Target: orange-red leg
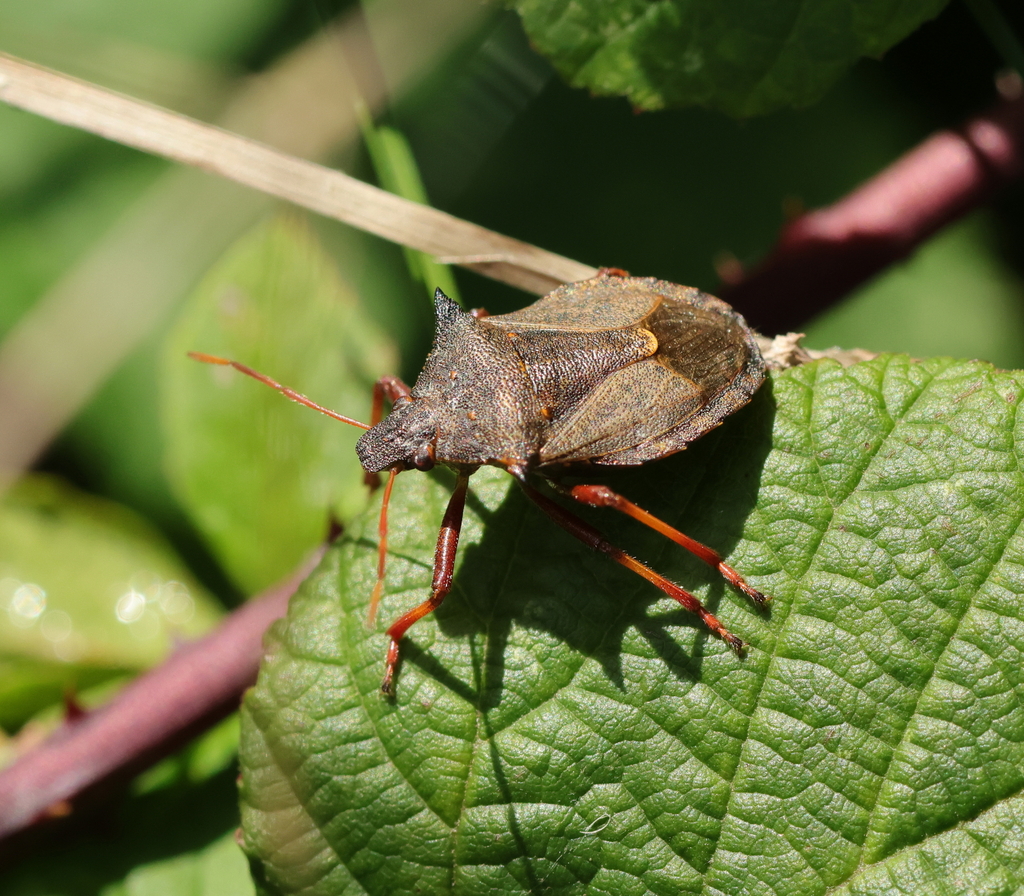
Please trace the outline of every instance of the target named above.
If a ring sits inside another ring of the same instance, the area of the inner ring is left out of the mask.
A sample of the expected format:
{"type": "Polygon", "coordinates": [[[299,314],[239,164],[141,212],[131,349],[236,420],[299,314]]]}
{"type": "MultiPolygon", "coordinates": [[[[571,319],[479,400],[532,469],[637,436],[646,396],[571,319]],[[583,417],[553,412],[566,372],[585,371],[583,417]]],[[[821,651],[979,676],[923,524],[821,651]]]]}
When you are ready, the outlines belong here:
{"type": "Polygon", "coordinates": [[[399,658],[399,645],[404,634],[414,623],[434,610],[441,604],[450,590],[467,492],[469,473],[460,473],[441,525],[435,553],[431,594],[427,600],[395,621],[387,630],[390,642],[386,657],[385,673],[381,686],[382,693],[390,696],[394,694],[394,681],[399,658]]]}
{"type": "Polygon", "coordinates": [[[399,470],[397,467],[391,469],[384,492],[378,526],[379,541],[378,550],[378,576],[371,597],[367,625],[372,626],[375,621],[378,607],[384,585],[387,550],[388,509],[394,482],[399,470]]]}
{"type": "Polygon", "coordinates": [[[596,507],[611,507],[635,519],[669,538],[720,572],[723,577],[759,605],[768,603],[770,598],[748,584],[736,570],[723,562],[720,555],[713,549],[691,538],[605,486],[599,485],[576,485],[563,491],[579,502],[596,507]]]}
{"type": "Polygon", "coordinates": [[[411,390],[403,381],[396,377],[388,375],[380,378],[373,387],[370,427],[374,426],[383,419],[383,403],[385,398],[393,404],[400,397],[409,397],[411,390]]]}
{"type": "Polygon", "coordinates": [[[574,536],[592,548],[605,554],[620,564],[646,579],[689,611],[697,615],[709,630],[725,641],[738,653],[742,653],[745,645],[741,639],[729,632],[713,614],[692,594],[630,556],[610,543],[600,532],[582,519],[559,505],[532,487],[521,482],[524,491],[552,520],[574,536]]]}

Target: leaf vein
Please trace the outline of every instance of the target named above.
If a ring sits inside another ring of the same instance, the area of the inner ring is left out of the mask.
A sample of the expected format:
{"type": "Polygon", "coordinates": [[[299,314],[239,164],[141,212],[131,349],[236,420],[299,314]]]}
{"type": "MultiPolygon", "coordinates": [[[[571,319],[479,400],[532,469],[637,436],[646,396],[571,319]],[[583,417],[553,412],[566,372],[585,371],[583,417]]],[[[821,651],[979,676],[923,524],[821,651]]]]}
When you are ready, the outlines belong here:
{"type": "MultiPolygon", "coordinates": [[[[994,557],[985,575],[981,577],[979,586],[971,600],[967,601],[957,620],[956,625],[940,651],[927,677],[918,691],[917,698],[913,709],[906,719],[899,743],[894,746],[886,762],[886,769],[879,777],[879,785],[875,793],[874,804],[871,809],[865,828],[865,836],[869,835],[872,830],[883,784],[894,761],[906,743],[913,721],[919,714],[920,703],[930,683],[934,680],[937,668],[958,636],[964,620],[968,615],[981,584],[990,580],[995,570],[1002,562],[1010,545],[1015,539],[1011,536],[1003,541],[998,556],[994,557]]],[[[1018,508],[1017,522],[1013,529],[1014,535],[1019,535],[1024,525],[1024,505],[1018,508]]],[[[1019,405],[1016,402],[1013,406],[1012,428],[1015,429],[1019,405]]],[[[1020,462],[1014,450],[1012,454],[1016,471],[1020,476],[1020,462]]]]}
{"type": "MultiPolygon", "coordinates": [[[[888,410],[883,390],[879,387],[877,408],[889,424],[882,436],[864,458],[864,464],[857,479],[838,502],[828,491],[820,460],[822,450],[814,437],[813,418],[813,405],[805,419],[815,465],[819,472],[819,481],[832,509],[828,524],[823,527],[809,555],[811,559],[807,566],[808,570],[818,553],[825,535],[831,528],[837,512],[842,505],[855,491],[873,461],[878,457],[887,441],[896,428],[896,422],[888,410]]],[[[765,674],[758,685],[749,717],[747,729],[761,705],[761,700],[766,684],[772,677],[778,659],[779,649],[791,621],[799,612],[800,592],[795,595],[772,648],[765,674]]],[[[710,872],[716,860],[725,820],[732,814],[736,797],[735,774],[731,780],[726,812],[707,865],[710,872]]],[[[901,420],[916,405],[926,390],[936,379],[936,374],[928,370],[928,378],[918,389],[911,402],[901,416],[901,420]]],[[[809,387],[813,399],[825,365],[818,363],[814,368],[812,381],[809,387]]],[[[894,359],[886,359],[879,381],[881,386],[894,363],[894,359]]],[[[748,737],[741,748],[739,767],[752,739],[748,737]]],[[[796,850],[797,854],[803,855],[802,851],[796,850]]],[[[877,804],[877,790],[874,798],[877,804]]]]}

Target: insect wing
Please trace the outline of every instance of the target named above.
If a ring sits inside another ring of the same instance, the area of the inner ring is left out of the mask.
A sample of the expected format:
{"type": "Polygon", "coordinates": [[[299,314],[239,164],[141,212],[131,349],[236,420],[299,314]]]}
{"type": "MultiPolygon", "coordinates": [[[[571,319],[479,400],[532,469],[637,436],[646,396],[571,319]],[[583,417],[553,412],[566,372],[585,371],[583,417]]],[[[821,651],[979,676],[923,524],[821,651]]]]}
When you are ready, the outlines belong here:
{"type": "Polygon", "coordinates": [[[571,416],[552,427],[551,435],[541,450],[541,464],[553,464],[589,461],[600,463],[615,463],[611,455],[630,451],[673,430],[681,417],[689,419],[706,404],[706,393],[694,382],[670,371],[655,359],[648,359],[613,372],[594,388],[571,416]]]}
{"type": "MultiPolygon", "coordinates": [[[[603,278],[565,287],[566,305],[574,307],[580,325],[604,324],[617,318],[606,306],[618,303],[628,311],[616,319],[653,336],[654,353],[643,359],[630,359],[619,369],[607,373],[568,414],[553,421],[540,454],[541,465],[557,465],[583,461],[607,465],[634,465],[680,451],[746,403],[764,379],[764,364],[750,328],[730,306],[695,289],[648,278],[603,278]],[[633,317],[640,308],[648,309],[639,319],[633,317]],[[588,293],[593,307],[585,312],[588,293]]],[[[535,312],[544,304],[549,316],[555,311],[561,289],[525,311],[535,312]]]]}

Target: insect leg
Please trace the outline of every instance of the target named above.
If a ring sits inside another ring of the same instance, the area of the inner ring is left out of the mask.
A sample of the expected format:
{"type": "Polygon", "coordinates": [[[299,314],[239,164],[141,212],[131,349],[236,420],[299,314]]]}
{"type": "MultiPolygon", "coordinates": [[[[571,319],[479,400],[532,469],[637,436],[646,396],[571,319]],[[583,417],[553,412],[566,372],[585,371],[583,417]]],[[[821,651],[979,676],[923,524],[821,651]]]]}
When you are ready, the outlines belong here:
{"type": "Polygon", "coordinates": [[[395,479],[400,469],[396,467],[391,470],[384,492],[378,526],[379,539],[378,552],[378,574],[371,598],[367,621],[367,626],[372,626],[375,620],[384,582],[387,550],[388,508],[395,479]]]}
{"type": "Polygon", "coordinates": [[[613,545],[596,529],[582,519],[548,498],[526,483],[519,481],[526,493],[552,520],[578,539],[594,549],[606,554],[617,562],[646,579],[689,611],[699,616],[709,630],[725,641],[736,653],[742,653],[746,645],[741,639],[729,632],[713,614],[693,595],[613,545]]]}
{"type": "Polygon", "coordinates": [[[383,376],[375,384],[373,389],[370,427],[374,426],[383,419],[383,402],[386,397],[393,404],[399,397],[409,397],[411,390],[403,381],[393,376],[383,376]]]}
{"type": "Polygon", "coordinates": [[[390,696],[394,694],[394,679],[399,658],[399,645],[401,639],[410,626],[439,606],[450,590],[466,498],[469,474],[460,472],[456,485],[443,518],[435,552],[431,595],[427,600],[399,618],[388,628],[387,633],[391,640],[387,651],[385,673],[381,686],[382,693],[390,696]]]}
{"type": "MultiPolygon", "coordinates": [[[[383,405],[385,398],[393,404],[398,398],[411,396],[411,389],[403,381],[396,377],[389,375],[385,375],[378,380],[373,387],[372,396],[370,428],[380,423],[383,418],[383,405]]],[[[363,479],[364,483],[371,491],[375,491],[380,485],[380,478],[378,473],[372,472],[364,472],[363,479]]],[[[387,512],[382,509],[382,514],[387,512]]]]}
{"type": "Polygon", "coordinates": [[[723,577],[759,605],[768,603],[770,598],[748,584],[738,572],[724,562],[715,550],[693,539],[646,511],[627,499],[603,485],[579,485],[559,490],[582,503],[596,507],[611,507],[635,519],[672,540],[720,572],[723,577]]]}

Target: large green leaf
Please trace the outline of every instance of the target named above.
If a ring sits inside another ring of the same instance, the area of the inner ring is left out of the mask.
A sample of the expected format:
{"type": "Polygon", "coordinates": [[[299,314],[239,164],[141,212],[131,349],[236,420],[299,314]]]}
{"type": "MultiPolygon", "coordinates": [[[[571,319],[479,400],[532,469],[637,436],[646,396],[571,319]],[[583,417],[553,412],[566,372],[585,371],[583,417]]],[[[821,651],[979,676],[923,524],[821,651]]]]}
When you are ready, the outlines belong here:
{"type": "Polygon", "coordinates": [[[163,362],[163,415],[168,446],[168,469],[177,494],[232,576],[246,591],[255,591],[287,575],[326,532],[330,511],[344,521],[364,505],[366,492],[353,446],[361,431],[286,401],[280,394],[228,368],[202,365],[185,356],[191,350],[234,358],[342,413],[365,420],[368,416],[372,384],[379,376],[396,371],[393,347],[368,319],[311,232],[296,219],[282,218],[260,226],[241,240],[206,277],[188,301],[167,342],[163,362]]]}
{"type": "MultiPolygon", "coordinates": [[[[955,869],[962,892],[1002,874],[1006,893],[1023,886],[1024,838],[1007,827],[1024,780],[1024,535],[1024,499],[1017,415],[1024,377],[975,362],[912,361],[897,355],[847,369],[826,361],[778,374],[745,410],[683,454],[610,480],[674,524],[723,550],[755,584],[776,597],[772,613],[763,616],[697,562],[631,521],[589,511],[614,539],[700,594],[752,649],[741,659],[653,589],[557,530],[494,469],[474,476],[453,593],[437,612],[410,630],[394,704],[378,694],[386,638],[364,622],[375,569],[373,513],[356,524],[293,601],[288,617],[274,629],[259,683],[246,702],[242,742],[244,839],[267,892],[294,894],[442,892],[819,894],[847,884],[853,893],[887,893],[901,873],[914,875],[908,892],[948,892],[946,875],[955,869]]],[[[425,598],[434,538],[451,479],[407,474],[397,482],[384,621],[425,598]]]]}
{"type": "Polygon", "coordinates": [[[0,502],[0,725],[13,729],[43,707],[69,694],[125,672],[146,668],[163,660],[177,641],[204,633],[218,620],[222,610],[190,574],[163,539],[139,517],[119,505],[81,493],[53,478],[34,476],[23,479],[0,502]]]}
{"type": "Polygon", "coordinates": [[[512,0],[536,48],[549,57],[568,82],[600,94],[625,95],[637,107],[647,109],[689,105],[705,106],[743,117],[787,107],[802,107],[817,101],[845,70],[861,56],[878,56],[940,10],[947,0],[774,0],[734,0],[725,4],[719,0],[512,0]]]}

